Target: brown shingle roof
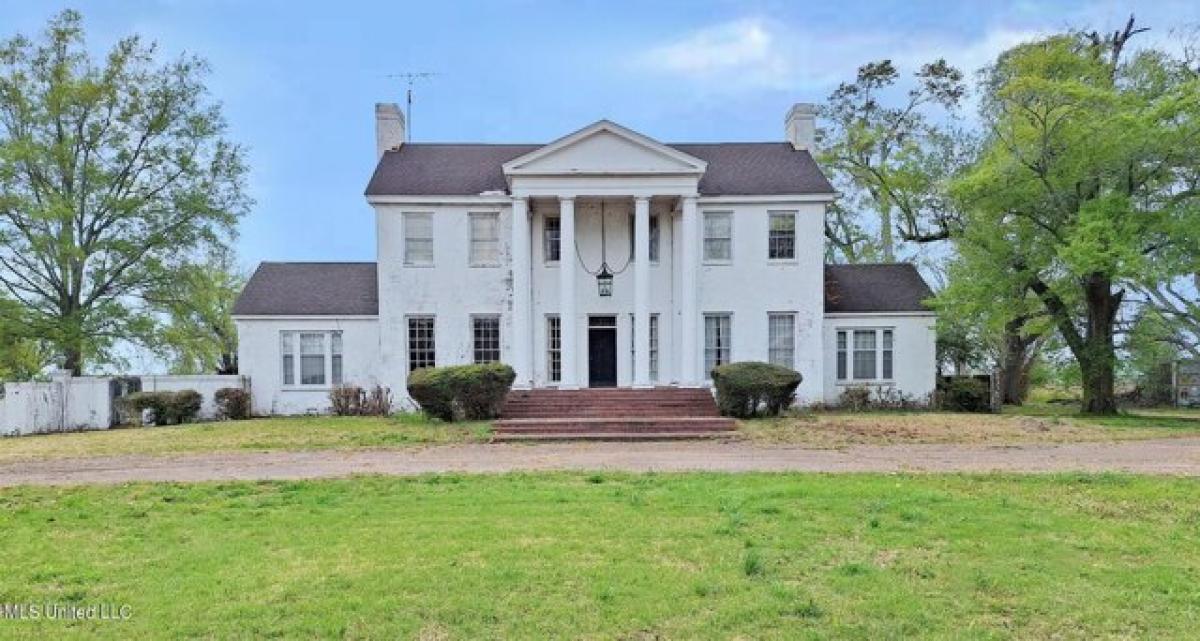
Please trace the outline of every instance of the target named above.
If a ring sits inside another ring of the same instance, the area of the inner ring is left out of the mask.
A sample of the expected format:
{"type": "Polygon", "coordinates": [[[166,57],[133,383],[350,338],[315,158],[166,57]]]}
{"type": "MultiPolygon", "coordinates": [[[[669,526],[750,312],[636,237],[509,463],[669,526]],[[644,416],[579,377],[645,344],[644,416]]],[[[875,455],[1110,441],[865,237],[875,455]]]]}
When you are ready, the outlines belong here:
{"type": "MultiPolygon", "coordinates": [[[[502,164],[537,149],[542,145],[446,144],[405,143],[397,150],[384,152],[366,189],[366,195],[476,195],[486,191],[508,191],[502,164]]],[[[709,165],[699,184],[700,194],[708,196],[729,195],[831,194],[835,191],[808,152],[795,150],[789,142],[763,143],[672,144],[668,146],[706,161],[709,165]]]]}
{"type": "Polygon", "coordinates": [[[930,311],[924,302],[934,294],[913,265],[905,263],[883,264],[831,265],[825,266],[825,313],[906,312],[930,311]]]}
{"type": "Polygon", "coordinates": [[[343,316],[378,315],[378,294],[376,262],[339,263],[317,262],[262,262],[250,278],[234,306],[233,316],[273,315],[284,316],[330,315],[343,316]]]}

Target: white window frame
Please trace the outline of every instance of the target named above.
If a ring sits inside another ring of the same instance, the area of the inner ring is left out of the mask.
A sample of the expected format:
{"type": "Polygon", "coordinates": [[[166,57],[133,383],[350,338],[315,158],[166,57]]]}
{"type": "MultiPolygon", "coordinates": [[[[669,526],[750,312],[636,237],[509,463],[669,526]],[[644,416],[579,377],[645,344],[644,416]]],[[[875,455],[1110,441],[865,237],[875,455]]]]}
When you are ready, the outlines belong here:
{"type": "Polygon", "coordinates": [[[501,242],[500,217],[499,212],[480,211],[482,212],[469,212],[468,229],[469,263],[470,267],[498,267],[501,263],[501,242]],[[491,220],[493,229],[495,234],[494,238],[476,238],[475,220],[491,220]],[[477,248],[491,244],[494,248],[491,259],[482,259],[477,253],[477,248]]]}
{"type": "Polygon", "coordinates": [[[437,363],[437,327],[436,316],[429,314],[413,314],[405,317],[404,333],[405,351],[405,358],[406,372],[410,373],[414,371],[413,364],[413,351],[414,347],[412,339],[413,325],[413,321],[423,320],[427,320],[431,322],[430,333],[430,337],[431,349],[433,353],[431,362],[421,367],[436,367],[437,363]]]}
{"type": "Polygon", "coordinates": [[[735,255],[734,242],[735,231],[734,229],[733,212],[728,210],[716,210],[712,211],[704,211],[701,220],[701,243],[702,263],[708,265],[727,265],[732,264],[735,255]],[[708,219],[714,217],[724,217],[728,219],[729,234],[727,238],[708,237],[708,219]],[[727,240],[729,245],[728,258],[710,258],[708,250],[708,242],[710,240],[727,240]]]}
{"type": "Polygon", "coordinates": [[[561,217],[557,215],[548,215],[543,218],[542,233],[542,243],[543,261],[547,264],[559,264],[561,260],[562,249],[561,226],[561,217]],[[557,236],[554,241],[554,245],[558,247],[559,258],[551,258],[551,248],[552,244],[549,237],[551,220],[553,220],[558,227],[556,231],[557,236]]]}
{"type": "MultiPolygon", "coordinates": [[[[658,313],[650,313],[648,322],[649,330],[649,378],[651,382],[657,382],[659,377],[659,332],[660,322],[658,313]]],[[[630,335],[631,339],[630,354],[631,367],[636,371],[637,362],[636,345],[636,317],[632,312],[629,316],[630,320],[630,335]]]]}
{"type": "Polygon", "coordinates": [[[895,345],[896,331],[894,326],[849,326],[835,328],[835,374],[838,384],[848,385],[867,384],[890,384],[895,382],[895,369],[897,365],[895,358],[895,345]],[[854,355],[856,351],[861,352],[870,350],[855,349],[854,332],[874,332],[874,354],[875,376],[870,378],[864,377],[860,378],[855,376],[854,365],[854,355]],[[891,370],[891,376],[885,376],[885,362],[891,370]]]}
{"type": "Polygon", "coordinates": [[[703,335],[703,351],[704,377],[706,381],[711,379],[711,371],[716,366],[733,362],[733,312],[711,312],[704,313],[702,329],[703,335]],[[709,338],[708,325],[709,319],[721,319],[722,317],[728,321],[727,336],[728,340],[724,341],[721,346],[709,344],[709,338]],[[725,353],[726,359],[720,359],[721,352],[725,353]],[[714,353],[714,358],[709,358],[710,353],[714,353]],[[709,366],[711,361],[713,365],[709,366]]]}
{"type": "Polygon", "coordinates": [[[769,312],[767,316],[768,325],[767,344],[767,362],[780,365],[791,369],[796,369],[796,348],[797,312],[769,312]],[[790,330],[787,335],[788,345],[784,347],[776,347],[773,338],[773,331],[776,326],[775,321],[778,319],[787,319],[790,323],[790,330]],[[789,357],[776,363],[775,352],[787,350],[789,357]]]}
{"type": "MultiPolygon", "coordinates": [[[[649,217],[649,234],[648,251],[651,264],[659,264],[660,248],[661,231],[659,217],[652,213],[649,217]]],[[[631,214],[629,218],[630,222],[629,227],[630,251],[629,262],[634,262],[636,255],[636,220],[635,216],[631,214]]]]}
{"type": "Polygon", "coordinates": [[[476,314],[470,316],[470,323],[472,339],[472,363],[479,364],[501,362],[502,354],[502,338],[503,334],[500,315],[494,314],[476,314]],[[479,341],[479,330],[476,323],[484,320],[494,322],[496,331],[494,348],[490,346],[480,346],[479,341]],[[495,359],[480,360],[481,350],[491,350],[495,349],[495,359]]]}
{"type": "Polygon", "coordinates": [[[546,377],[548,382],[556,383],[561,381],[562,370],[561,349],[561,320],[558,314],[547,314],[546,319],[546,377]],[[557,373],[555,366],[557,360],[557,373]]]}
{"type": "Polygon", "coordinates": [[[312,390],[329,389],[343,383],[345,374],[344,337],[342,330],[313,329],[290,329],[279,331],[279,343],[280,353],[278,361],[281,367],[281,384],[283,389],[307,389],[312,390]],[[318,383],[304,383],[302,376],[302,364],[301,335],[315,334],[322,336],[322,380],[318,383]],[[338,359],[340,367],[334,368],[334,358],[338,359]],[[338,339],[335,343],[335,335],[338,339]]]}
{"type": "Polygon", "coordinates": [[[432,267],[436,261],[434,219],[432,212],[402,212],[402,240],[403,262],[405,266],[414,267],[432,267]],[[428,260],[413,257],[410,245],[410,241],[425,241],[429,242],[429,256],[428,260]],[[419,219],[428,219],[429,238],[419,238],[412,235],[413,222],[419,219]]]}
{"type": "Polygon", "coordinates": [[[798,259],[798,249],[797,245],[798,225],[798,212],[790,210],[774,210],[768,212],[767,241],[767,260],[773,263],[795,263],[798,259]],[[775,218],[786,218],[791,218],[792,224],[792,255],[789,257],[771,257],[772,223],[775,218]]]}

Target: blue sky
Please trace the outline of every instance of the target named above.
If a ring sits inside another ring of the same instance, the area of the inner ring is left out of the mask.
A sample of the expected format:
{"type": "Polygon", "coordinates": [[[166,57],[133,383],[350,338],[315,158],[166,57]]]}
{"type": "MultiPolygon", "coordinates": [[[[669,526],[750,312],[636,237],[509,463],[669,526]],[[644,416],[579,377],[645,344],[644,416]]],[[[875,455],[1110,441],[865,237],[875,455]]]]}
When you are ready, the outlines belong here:
{"type": "Polygon", "coordinates": [[[374,256],[373,217],[361,194],[374,165],[373,102],[403,100],[403,85],[385,76],[402,71],[434,71],[442,75],[418,85],[413,121],[413,141],[537,142],[550,140],[605,116],[663,141],[776,140],[782,137],[782,116],[793,101],[819,101],[861,63],[889,56],[906,72],[940,56],[969,70],[981,66],[1006,47],[1049,31],[1077,25],[1114,29],[1132,12],[1153,31],[1151,39],[1166,39],[1171,28],[1200,22],[1200,2],[1119,2],[853,2],[767,1],[713,2],[343,2],[183,0],[0,3],[1,35],[39,33],[47,18],[68,5],[83,12],[91,46],[100,52],[121,36],[135,32],[159,42],[164,54],[197,53],[212,62],[211,91],[224,105],[232,139],[248,147],[253,210],[242,223],[237,247],[247,269],[262,260],[371,260],[374,256]]]}

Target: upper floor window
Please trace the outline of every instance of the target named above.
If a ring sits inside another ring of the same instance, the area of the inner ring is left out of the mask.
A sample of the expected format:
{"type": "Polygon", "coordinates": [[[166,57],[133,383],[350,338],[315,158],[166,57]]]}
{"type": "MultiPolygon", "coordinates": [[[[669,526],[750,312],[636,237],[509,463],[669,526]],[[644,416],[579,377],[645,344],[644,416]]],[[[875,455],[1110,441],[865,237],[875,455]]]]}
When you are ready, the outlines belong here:
{"type": "Polygon", "coordinates": [[[500,334],[500,318],[496,316],[476,316],[472,318],[473,350],[474,362],[478,364],[496,362],[500,361],[501,357],[500,334]]]}
{"type": "Polygon", "coordinates": [[[412,372],[418,369],[435,366],[436,362],[435,327],[435,320],[433,316],[408,317],[408,371],[412,372]]]}
{"type": "MultiPolygon", "coordinates": [[[[649,258],[652,263],[658,263],[660,254],[660,237],[659,220],[658,216],[651,215],[648,222],[649,226],[649,258]]],[[[634,259],[636,255],[636,217],[631,215],[629,228],[630,248],[630,260],[634,259]]]]}
{"type": "Polygon", "coordinates": [[[433,222],[431,213],[416,213],[406,212],[403,216],[403,225],[402,232],[404,240],[404,263],[408,265],[432,265],[434,260],[433,245],[433,222]]]}
{"type": "Polygon", "coordinates": [[[470,213],[470,265],[475,266],[495,266],[499,264],[499,213],[491,212],[489,213],[470,213]]]}
{"type": "Polygon", "coordinates": [[[892,380],[894,364],[894,330],[890,328],[866,328],[868,329],[837,330],[837,380],[853,379],[857,381],[892,380]]]}
{"type": "Polygon", "coordinates": [[[768,359],[770,363],[793,369],[795,365],[795,327],[796,315],[792,313],[770,313],[768,317],[768,359]]]}
{"type": "Polygon", "coordinates": [[[548,217],[544,219],[543,238],[543,244],[544,260],[548,262],[558,262],[561,258],[561,248],[560,244],[561,232],[561,219],[557,217],[548,217]]]}
{"type": "Polygon", "coordinates": [[[730,212],[705,212],[703,220],[703,259],[708,262],[729,262],[732,258],[732,216],[730,212]]]}
{"type": "Polygon", "coordinates": [[[280,335],[282,376],[284,385],[292,385],[313,386],[339,385],[343,382],[342,332],[338,331],[282,331],[280,335]]]}
{"type": "Polygon", "coordinates": [[[796,227],[796,212],[770,212],[769,217],[768,258],[773,260],[788,259],[795,259],[796,227]]]}

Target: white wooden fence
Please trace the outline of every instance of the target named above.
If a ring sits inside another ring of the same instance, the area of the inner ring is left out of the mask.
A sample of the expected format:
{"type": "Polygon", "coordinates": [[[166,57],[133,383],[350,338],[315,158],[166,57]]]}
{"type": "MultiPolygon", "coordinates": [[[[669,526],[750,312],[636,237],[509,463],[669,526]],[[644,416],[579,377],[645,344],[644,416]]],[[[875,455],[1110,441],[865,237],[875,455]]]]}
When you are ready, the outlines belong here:
{"type": "MultiPolygon", "coordinates": [[[[10,382],[2,384],[3,393],[0,397],[0,436],[106,429],[116,425],[118,419],[116,401],[124,390],[120,377],[73,377],[65,372],[51,373],[51,380],[43,382],[10,382]]],[[[217,414],[213,396],[216,390],[227,387],[250,388],[247,377],[235,375],[222,376],[205,375],[201,376],[140,376],[141,390],[146,391],[174,391],[193,389],[201,394],[203,401],[199,417],[211,419],[217,414]]]]}

